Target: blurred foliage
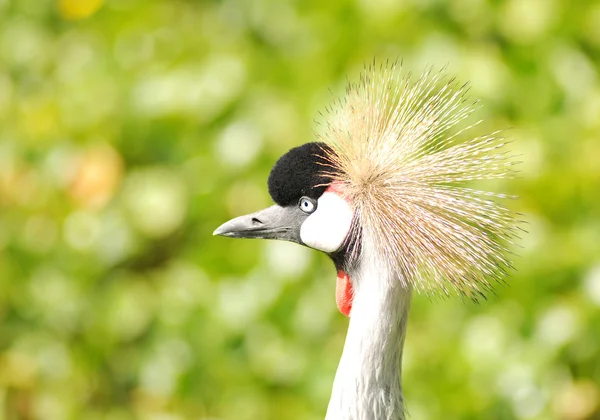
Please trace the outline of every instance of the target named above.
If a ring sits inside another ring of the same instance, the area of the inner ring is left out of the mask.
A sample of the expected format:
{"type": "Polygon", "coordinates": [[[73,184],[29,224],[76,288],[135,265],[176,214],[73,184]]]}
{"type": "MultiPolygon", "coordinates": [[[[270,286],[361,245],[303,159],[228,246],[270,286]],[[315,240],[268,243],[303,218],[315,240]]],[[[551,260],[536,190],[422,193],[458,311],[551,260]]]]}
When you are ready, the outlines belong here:
{"type": "Polygon", "coordinates": [[[600,419],[600,4],[592,1],[526,0],[306,0],[240,0],[212,1],[172,0],[0,0],[0,417],[7,419],[156,419],[288,420],[323,419],[347,324],[334,305],[334,271],[326,256],[292,244],[212,238],[213,229],[228,218],[269,205],[265,182],[270,166],[286,149],[313,139],[314,117],[368,60],[401,57],[411,69],[449,64],[450,71],[471,82],[473,95],[482,99],[486,130],[507,129],[524,161],[520,178],[497,186],[522,198],[510,204],[529,222],[511,280],[480,306],[455,299],[436,301],[416,296],[410,320],[404,371],[407,403],[413,419],[600,419]]]}

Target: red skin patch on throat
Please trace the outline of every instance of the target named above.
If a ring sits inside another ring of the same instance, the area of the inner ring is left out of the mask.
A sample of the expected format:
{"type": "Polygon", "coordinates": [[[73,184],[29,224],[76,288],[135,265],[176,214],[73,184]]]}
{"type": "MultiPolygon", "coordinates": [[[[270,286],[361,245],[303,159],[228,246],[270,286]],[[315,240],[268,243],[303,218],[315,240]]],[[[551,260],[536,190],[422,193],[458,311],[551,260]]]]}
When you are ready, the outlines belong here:
{"type": "MultiPolygon", "coordinates": [[[[340,312],[349,318],[351,312],[354,294],[352,284],[348,275],[342,270],[338,270],[336,284],[336,303],[340,312]]],[[[348,199],[344,192],[344,185],[339,182],[332,182],[325,191],[337,194],[348,201],[348,199]]]]}
{"type": "MultiPolygon", "coordinates": [[[[351,312],[354,294],[352,284],[348,275],[342,270],[338,270],[336,284],[336,303],[340,312],[349,318],[351,312]]],[[[337,194],[347,201],[349,201],[344,192],[344,185],[340,182],[333,182],[327,187],[326,192],[337,194]]]]}
{"type": "Polygon", "coordinates": [[[338,270],[337,274],[336,289],[336,303],[341,313],[348,317],[350,316],[354,294],[352,285],[349,277],[347,273],[342,270],[338,270]]]}

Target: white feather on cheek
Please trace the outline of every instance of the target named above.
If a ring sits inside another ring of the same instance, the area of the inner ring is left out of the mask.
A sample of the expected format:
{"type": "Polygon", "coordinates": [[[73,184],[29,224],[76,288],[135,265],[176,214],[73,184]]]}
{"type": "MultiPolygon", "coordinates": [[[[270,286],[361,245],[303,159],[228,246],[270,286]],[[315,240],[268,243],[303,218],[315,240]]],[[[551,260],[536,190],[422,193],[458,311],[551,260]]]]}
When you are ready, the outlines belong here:
{"type": "Polygon", "coordinates": [[[301,227],[300,236],[304,244],[318,250],[329,253],[336,251],[341,247],[350,230],[353,216],[352,210],[346,200],[334,192],[325,192],[318,200],[317,209],[304,222],[301,227]]]}

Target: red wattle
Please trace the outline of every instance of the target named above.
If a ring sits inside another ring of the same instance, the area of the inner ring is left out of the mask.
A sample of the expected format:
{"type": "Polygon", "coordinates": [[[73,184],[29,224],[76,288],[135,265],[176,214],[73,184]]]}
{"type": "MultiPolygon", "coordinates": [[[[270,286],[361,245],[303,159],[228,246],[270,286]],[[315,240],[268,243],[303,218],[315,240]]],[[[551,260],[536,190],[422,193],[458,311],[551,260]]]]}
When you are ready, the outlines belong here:
{"type": "Polygon", "coordinates": [[[352,307],[353,295],[353,288],[349,276],[342,270],[338,270],[337,274],[336,289],[336,303],[341,313],[349,318],[352,307]]]}

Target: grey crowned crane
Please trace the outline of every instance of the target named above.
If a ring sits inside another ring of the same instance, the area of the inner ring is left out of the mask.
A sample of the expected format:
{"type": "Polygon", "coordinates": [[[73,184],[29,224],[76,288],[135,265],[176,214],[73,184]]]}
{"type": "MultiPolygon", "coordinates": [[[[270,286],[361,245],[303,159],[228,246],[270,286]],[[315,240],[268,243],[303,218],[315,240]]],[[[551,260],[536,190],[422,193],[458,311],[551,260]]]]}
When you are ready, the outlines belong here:
{"type": "Polygon", "coordinates": [[[475,124],[462,124],[476,107],[466,97],[467,87],[441,73],[428,71],[416,79],[404,74],[400,66],[392,64],[366,68],[358,83],[349,84],[344,98],[336,101],[326,114],[325,128],[319,140],[291,149],[276,162],[268,178],[268,190],[275,204],[263,210],[230,220],[215,230],[214,234],[237,238],[256,238],[292,241],[329,254],[337,270],[336,299],[339,310],[349,318],[348,331],[325,420],[402,420],[406,417],[401,380],[401,363],[412,291],[428,294],[457,294],[475,299],[501,280],[510,266],[506,248],[515,236],[516,226],[514,214],[500,202],[507,196],[468,188],[464,183],[512,176],[514,162],[505,150],[506,141],[495,133],[464,139],[475,124]]]}

